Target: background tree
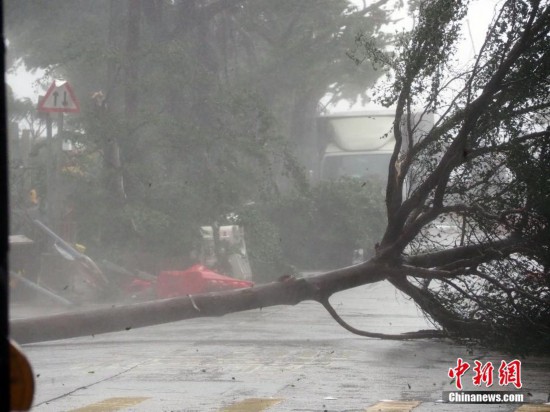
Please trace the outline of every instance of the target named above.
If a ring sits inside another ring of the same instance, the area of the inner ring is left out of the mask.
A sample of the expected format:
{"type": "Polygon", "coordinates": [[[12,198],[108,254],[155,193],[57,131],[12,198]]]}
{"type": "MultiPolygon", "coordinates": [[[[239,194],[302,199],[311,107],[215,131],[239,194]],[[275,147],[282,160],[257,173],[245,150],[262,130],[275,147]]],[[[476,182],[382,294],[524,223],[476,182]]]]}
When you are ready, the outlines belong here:
{"type": "Polygon", "coordinates": [[[39,138],[44,132],[45,126],[30,99],[16,99],[11,88],[6,86],[7,93],[6,98],[8,117],[8,126],[10,185],[10,208],[11,212],[10,233],[23,233],[28,227],[28,223],[22,211],[26,208],[37,208],[38,200],[38,192],[45,193],[46,183],[46,171],[47,163],[45,159],[44,140],[39,138]],[[34,188],[34,193],[31,200],[31,192],[34,188]]]}
{"type": "Polygon", "coordinates": [[[91,254],[117,260],[128,254],[125,264],[151,262],[160,258],[187,255],[195,246],[199,226],[217,221],[244,204],[268,200],[300,181],[303,187],[304,171],[316,156],[316,145],[310,141],[319,99],[328,92],[351,98],[362,94],[378,75],[370,66],[356,66],[344,54],[347,46],[359,30],[377,37],[382,44],[388,37],[378,32],[388,15],[382,7],[388,0],[379,1],[360,11],[346,1],[37,1],[30,0],[6,2],[7,36],[10,39],[10,57],[21,59],[29,69],[44,68],[53,76],[69,79],[79,93],[84,111],[78,117],[72,115],[68,127],[72,130],[72,140],[80,144],[70,161],[77,163],[79,172],[67,177],[73,181],[71,200],[79,227],[78,240],[88,246],[91,254]],[[65,21],[61,29],[51,21],[65,21]],[[141,262],[136,255],[147,257],[141,262]]]}

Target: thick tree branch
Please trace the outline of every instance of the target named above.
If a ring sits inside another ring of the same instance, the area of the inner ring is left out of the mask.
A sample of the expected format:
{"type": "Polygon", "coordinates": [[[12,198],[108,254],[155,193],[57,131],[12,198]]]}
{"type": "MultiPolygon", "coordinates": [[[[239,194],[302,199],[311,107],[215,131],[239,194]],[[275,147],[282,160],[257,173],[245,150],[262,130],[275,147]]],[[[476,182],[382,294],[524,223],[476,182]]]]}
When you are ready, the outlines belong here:
{"type": "Polygon", "coordinates": [[[365,16],[369,13],[380,8],[380,7],[384,5],[389,1],[387,0],[380,0],[368,6],[363,8],[357,12],[356,12],[358,15],[365,16]]]}
{"type": "Polygon", "coordinates": [[[502,240],[458,247],[451,249],[405,257],[404,261],[410,265],[428,268],[440,268],[442,267],[449,268],[457,262],[463,261],[465,262],[469,259],[476,258],[481,259],[477,264],[495,259],[501,258],[507,254],[512,253],[525,247],[523,239],[510,238],[502,240]]]}
{"type": "Polygon", "coordinates": [[[482,156],[486,154],[492,153],[503,152],[509,150],[515,146],[519,144],[527,142],[534,139],[545,138],[550,138],[550,129],[545,131],[535,132],[524,135],[525,136],[518,137],[511,141],[495,146],[487,146],[479,148],[475,150],[470,151],[466,156],[467,160],[471,160],[474,158],[482,156]]]}
{"type": "Polygon", "coordinates": [[[339,325],[350,332],[360,336],[390,340],[407,340],[414,339],[437,338],[442,338],[447,336],[443,331],[437,330],[422,330],[400,334],[389,334],[370,332],[355,328],[343,320],[338,314],[327,299],[325,299],[320,301],[320,302],[339,325]]]}

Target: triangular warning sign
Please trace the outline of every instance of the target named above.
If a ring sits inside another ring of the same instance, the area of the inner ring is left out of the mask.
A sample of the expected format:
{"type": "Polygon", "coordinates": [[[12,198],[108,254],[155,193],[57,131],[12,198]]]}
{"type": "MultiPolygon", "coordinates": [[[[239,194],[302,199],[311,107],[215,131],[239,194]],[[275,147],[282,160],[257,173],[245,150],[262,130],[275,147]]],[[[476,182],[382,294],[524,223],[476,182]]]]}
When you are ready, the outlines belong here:
{"type": "Polygon", "coordinates": [[[69,112],[76,113],[80,112],[80,107],[72,88],[67,81],[59,80],[54,80],[54,81],[49,88],[46,94],[40,101],[38,105],[38,111],[43,112],[69,112]]]}

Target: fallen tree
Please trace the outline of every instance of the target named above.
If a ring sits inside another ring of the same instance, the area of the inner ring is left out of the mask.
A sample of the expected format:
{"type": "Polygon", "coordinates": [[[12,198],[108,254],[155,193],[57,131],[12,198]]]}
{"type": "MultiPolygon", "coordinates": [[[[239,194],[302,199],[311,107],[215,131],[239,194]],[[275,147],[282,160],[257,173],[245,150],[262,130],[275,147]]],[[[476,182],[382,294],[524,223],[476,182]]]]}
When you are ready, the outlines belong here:
{"type": "Polygon", "coordinates": [[[466,65],[454,57],[468,3],[452,0],[420,1],[415,29],[401,37],[394,54],[386,53],[359,35],[354,55],[369,56],[379,68],[388,70],[395,79],[384,95],[384,102],[397,108],[392,132],[397,143],[389,166],[386,194],[387,226],[371,260],[358,265],[307,278],[283,277],[277,282],[237,291],[214,293],[45,318],[12,321],[11,335],[22,343],[107,332],[203,316],[218,316],[238,311],[313,300],[322,304],[337,322],[353,333],[376,338],[401,339],[440,337],[470,338],[516,351],[548,350],[550,346],[550,276],[549,272],[550,190],[550,131],[548,127],[549,106],[550,52],[548,48],[550,25],[550,8],[547,1],[505,0],[495,15],[484,42],[472,64],[466,65]],[[396,335],[387,335],[357,330],[344,322],[329,303],[329,297],[339,291],[386,279],[411,298],[440,329],[396,335]],[[432,113],[436,116],[435,125],[428,131],[417,133],[424,118],[432,113]]]}
{"type": "MultiPolygon", "coordinates": [[[[366,262],[362,264],[307,278],[284,277],[279,281],[244,289],[202,294],[115,307],[109,307],[93,310],[60,314],[12,321],[10,327],[12,336],[18,343],[28,343],[127,330],[134,328],[194,318],[212,316],[221,316],[230,313],[279,305],[294,305],[306,300],[314,300],[329,308],[328,298],[334,293],[362,285],[383,280],[394,269],[372,262],[366,262]]],[[[438,331],[429,330],[400,335],[367,334],[373,337],[386,337],[392,339],[406,339],[439,336],[438,331]]]]}

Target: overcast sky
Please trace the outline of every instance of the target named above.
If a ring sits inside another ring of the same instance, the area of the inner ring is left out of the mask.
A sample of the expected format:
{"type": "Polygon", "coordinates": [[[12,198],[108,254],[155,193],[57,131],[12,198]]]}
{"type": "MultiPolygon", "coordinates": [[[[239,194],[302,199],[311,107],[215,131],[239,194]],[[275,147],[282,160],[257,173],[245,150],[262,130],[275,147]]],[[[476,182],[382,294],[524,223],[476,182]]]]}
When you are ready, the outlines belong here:
{"type": "MultiPolygon", "coordinates": [[[[467,18],[464,20],[463,33],[463,39],[460,45],[459,50],[460,61],[465,63],[469,60],[473,59],[476,53],[479,49],[485,37],[487,29],[494,15],[495,7],[503,0],[473,0],[470,5],[467,18]]],[[[326,107],[329,113],[335,113],[348,111],[375,110],[386,110],[384,107],[374,102],[363,104],[358,103],[349,105],[351,103],[344,100],[326,107]]],[[[403,10],[398,17],[404,18],[398,24],[386,29],[390,31],[409,29],[412,27],[412,19],[406,17],[407,13],[403,10]]],[[[363,0],[350,0],[360,7],[363,7],[363,0]]],[[[323,103],[326,104],[331,98],[327,95],[323,103]]],[[[366,4],[372,3],[376,0],[367,0],[366,4]]]]}

